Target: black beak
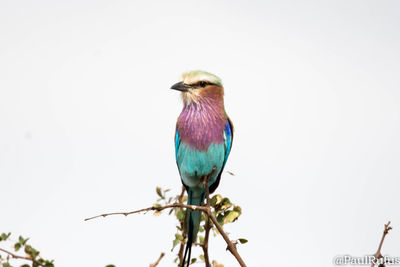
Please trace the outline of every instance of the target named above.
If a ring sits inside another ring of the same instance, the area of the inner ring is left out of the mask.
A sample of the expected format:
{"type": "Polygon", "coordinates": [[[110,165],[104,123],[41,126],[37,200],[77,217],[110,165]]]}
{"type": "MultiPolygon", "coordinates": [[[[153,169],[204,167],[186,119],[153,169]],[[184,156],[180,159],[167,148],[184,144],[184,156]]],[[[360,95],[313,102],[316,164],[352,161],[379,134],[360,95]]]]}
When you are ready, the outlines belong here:
{"type": "Polygon", "coordinates": [[[183,82],[179,82],[175,84],[170,88],[172,89],[184,92],[187,92],[188,91],[190,87],[189,85],[183,83],[183,82]]]}

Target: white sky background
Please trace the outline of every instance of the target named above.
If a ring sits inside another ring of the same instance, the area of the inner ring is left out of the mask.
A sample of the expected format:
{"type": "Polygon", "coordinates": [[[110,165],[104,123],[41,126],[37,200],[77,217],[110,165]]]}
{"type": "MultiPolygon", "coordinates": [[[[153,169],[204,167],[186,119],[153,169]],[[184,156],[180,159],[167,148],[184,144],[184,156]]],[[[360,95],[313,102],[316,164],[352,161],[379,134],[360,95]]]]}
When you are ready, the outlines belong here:
{"type": "MultiPolygon", "coordinates": [[[[248,266],[331,266],[333,257],[339,254],[363,255],[375,252],[385,223],[390,219],[394,227],[384,244],[384,253],[399,257],[400,231],[399,197],[400,123],[400,1],[394,1],[217,1],[2,1],[0,7],[0,230],[28,236],[45,257],[54,258],[57,266],[103,266],[112,263],[118,266],[147,266],[158,258],[161,251],[168,253],[159,266],[173,266],[174,254],[170,252],[175,229],[174,219],[165,215],[155,217],[150,214],[108,218],[85,222],[84,218],[105,212],[134,210],[154,204],[156,185],[179,192],[181,184],[175,162],[173,139],[176,119],[181,109],[179,93],[168,89],[184,70],[203,69],[221,76],[225,86],[225,106],[237,129],[227,169],[237,176],[224,175],[217,192],[229,197],[243,208],[243,215],[237,222],[226,227],[232,239],[246,237],[250,242],[238,248],[248,266]]],[[[220,236],[210,240],[210,256],[228,266],[237,266],[220,236]]]]}

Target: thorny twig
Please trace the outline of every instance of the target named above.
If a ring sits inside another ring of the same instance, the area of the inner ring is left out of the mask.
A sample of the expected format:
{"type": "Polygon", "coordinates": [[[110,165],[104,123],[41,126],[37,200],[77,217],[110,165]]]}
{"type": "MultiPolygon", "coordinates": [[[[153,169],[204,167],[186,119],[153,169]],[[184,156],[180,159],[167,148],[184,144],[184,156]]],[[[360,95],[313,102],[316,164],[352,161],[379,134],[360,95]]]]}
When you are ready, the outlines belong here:
{"type": "Polygon", "coordinates": [[[383,256],[381,252],[382,247],[384,240],[386,236],[392,228],[390,225],[391,222],[389,220],[388,223],[384,225],[384,229],[382,237],[380,242],[378,248],[377,252],[373,255],[374,257],[373,263],[372,263],[371,267],[374,267],[376,264],[377,260],[378,260],[384,257],[383,256]]]}

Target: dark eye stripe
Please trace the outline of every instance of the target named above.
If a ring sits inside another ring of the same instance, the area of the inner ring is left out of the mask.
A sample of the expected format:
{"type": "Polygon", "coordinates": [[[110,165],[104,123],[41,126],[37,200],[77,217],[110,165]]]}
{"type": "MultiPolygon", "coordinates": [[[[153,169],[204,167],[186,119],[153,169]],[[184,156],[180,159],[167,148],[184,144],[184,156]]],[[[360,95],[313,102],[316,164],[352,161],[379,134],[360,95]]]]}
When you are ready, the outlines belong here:
{"type": "Polygon", "coordinates": [[[208,81],[200,81],[193,85],[195,87],[204,87],[208,85],[212,85],[214,84],[208,81]]]}

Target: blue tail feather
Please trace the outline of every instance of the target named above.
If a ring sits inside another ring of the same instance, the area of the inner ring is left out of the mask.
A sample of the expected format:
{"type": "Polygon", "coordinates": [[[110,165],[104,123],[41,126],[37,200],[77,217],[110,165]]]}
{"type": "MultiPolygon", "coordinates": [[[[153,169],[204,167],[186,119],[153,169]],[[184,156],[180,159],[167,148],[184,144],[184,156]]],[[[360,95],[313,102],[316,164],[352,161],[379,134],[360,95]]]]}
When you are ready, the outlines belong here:
{"type": "MultiPolygon", "coordinates": [[[[191,251],[192,245],[196,240],[199,229],[201,218],[202,212],[198,210],[193,210],[187,209],[186,218],[187,240],[182,266],[184,266],[186,257],[188,254],[187,265],[185,266],[189,266],[191,257],[191,251]]],[[[200,195],[195,195],[193,191],[189,189],[188,192],[188,205],[192,205],[201,206],[201,204],[205,198],[205,193],[198,194],[200,195]]]]}

